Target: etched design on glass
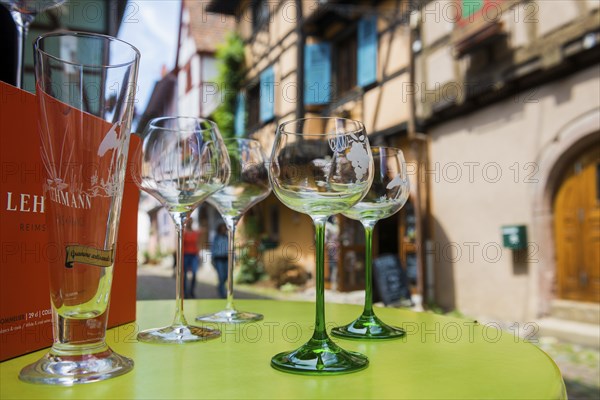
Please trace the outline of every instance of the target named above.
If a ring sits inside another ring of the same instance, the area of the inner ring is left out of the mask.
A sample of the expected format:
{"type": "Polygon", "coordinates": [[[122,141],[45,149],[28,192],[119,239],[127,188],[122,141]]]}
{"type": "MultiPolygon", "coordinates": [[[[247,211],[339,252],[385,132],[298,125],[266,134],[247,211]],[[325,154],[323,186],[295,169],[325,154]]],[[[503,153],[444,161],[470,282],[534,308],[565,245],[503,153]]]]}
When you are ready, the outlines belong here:
{"type": "Polygon", "coordinates": [[[332,151],[336,153],[340,153],[344,151],[348,146],[347,140],[348,140],[347,136],[344,134],[340,134],[336,132],[335,137],[331,139],[329,139],[329,145],[332,151]]]}
{"type": "MultiPolygon", "coordinates": [[[[52,143],[50,137],[42,143],[41,148],[42,162],[50,178],[46,180],[45,189],[55,194],[50,199],[59,198],[89,198],[101,196],[106,197],[111,197],[120,192],[122,175],[118,172],[122,170],[122,154],[128,143],[129,133],[122,131],[121,121],[117,121],[107,132],[98,147],[97,154],[100,158],[104,157],[109,153],[111,158],[108,167],[97,165],[91,165],[83,166],[74,161],[74,152],[75,144],[68,141],[74,134],[68,134],[70,127],[67,122],[61,145],[60,160],[55,160],[51,151],[52,143]],[[85,180],[89,180],[89,188],[83,188],[85,180]],[[86,179],[83,175],[84,171],[92,174],[86,179]]],[[[64,204],[66,201],[58,201],[64,204]]]]}
{"type": "Polygon", "coordinates": [[[108,150],[118,148],[122,144],[122,140],[119,140],[117,135],[116,128],[121,122],[116,122],[107,133],[102,141],[99,146],[97,154],[101,157],[105,155],[108,150]]]}
{"type": "MultiPolygon", "coordinates": [[[[46,184],[44,186],[44,190],[55,190],[60,191],[68,188],[68,184],[65,183],[66,172],[62,173],[61,169],[57,170],[57,165],[54,161],[45,145],[46,142],[42,142],[42,145],[40,146],[42,162],[47,172],[49,178],[46,180],[46,184]]],[[[68,125],[67,125],[63,138],[60,165],[62,164],[62,156],[64,153],[65,142],[67,137],[66,133],[68,129],[68,125]]],[[[69,157],[70,160],[71,153],[69,157]]]]}
{"type": "Polygon", "coordinates": [[[111,160],[106,180],[102,178],[98,185],[98,178],[97,173],[90,178],[91,188],[87,193],[90,197],[101,196],[114,196],[119,190],[120,186],[119,174],[113,172],[114,167],[120,170],[119,165],[119,157],[122,151],[118,151],[127,143],[128,134],[121,131],[121,122],[119,121],[113,125],[104,137],[98,148],[98,156],[104,157],[109,150],[113,150],[111,156],[111,160]]]}
{"type": "Polygon", "coordinates": [[[398,174],[387,184],[386,189],[392,189],[401,185],[406,182],[405,181],[401,176],[402,175],[398,174]]]}
{"type": "MultiPolygon", "coordinates": [[[[386,186],[386,190],[391,190],[399,187],[402,189],[397,190],[392,193],[388,193],[383,195],[377,199],[378,203],[390,202],[394,202],[398,200],[408,192],[409,183],[408,178],[403,178],[401,174],[397,174],[386,186]]],[[[405,167],[402,169],[405,170],[405,167]]]]}
{"type": "Polygon", "coordinates": [[[352,146],[346,158],[351,161],[356,176],[357,182],[362,181],[369,167],[370,158],[368,153],[364,145],[365,138],[363,134],[357,137],[353,134],[349,135],[356,141],[353,141],[352,146]]]}

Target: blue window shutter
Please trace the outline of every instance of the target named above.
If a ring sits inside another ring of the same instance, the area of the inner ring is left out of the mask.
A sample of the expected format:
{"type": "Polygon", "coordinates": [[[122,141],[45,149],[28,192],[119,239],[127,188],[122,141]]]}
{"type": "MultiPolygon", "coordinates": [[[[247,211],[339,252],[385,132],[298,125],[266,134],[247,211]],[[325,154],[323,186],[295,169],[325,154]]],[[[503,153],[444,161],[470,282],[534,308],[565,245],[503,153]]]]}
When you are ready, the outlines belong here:
{"type": "Polygon", "coordinates": [[[236,107],[234,118],[234,128],[235,136],[241,137],[245,136],[245,121],[246,117],[245,106],[245,100],[244,96],[241,92],[237,94],[236,107]]]}
{"type": "Polygon", "coordinates": [[[359,20],[358,27],[357,48],[357,82],[359,86],[366,86],[375,82],[377,78],[377,44],[378,40],[377,35],[377,18],[374,16],[370,16],[359,20]]]}
{"type": "Polygon", "coordinates": [[[329,103],[331,96],[331,45],[325,41],[320,43],[305,45],[304,75],[305,73],[304,92],[304,103],[308,105],[315,105],[329,103]]]}
{"type": "Polygon", "coordinates": [[[265,122],[270,120],[274,118],[274,85],[275,87],[273,67],[271,66],[265,69],[260,75],[260,121],[265,122]]]}

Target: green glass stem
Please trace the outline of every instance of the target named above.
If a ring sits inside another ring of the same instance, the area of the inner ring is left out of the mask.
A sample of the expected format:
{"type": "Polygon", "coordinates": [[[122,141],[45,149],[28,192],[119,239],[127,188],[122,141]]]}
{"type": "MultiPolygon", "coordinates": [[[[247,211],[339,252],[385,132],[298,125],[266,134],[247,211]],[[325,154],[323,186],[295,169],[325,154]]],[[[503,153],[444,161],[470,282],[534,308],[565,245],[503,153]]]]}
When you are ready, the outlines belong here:
{"type": "Polygon", "coordinates": [[[372,240],[373,230],[376,222],[363,222],[365,234],[365,301],[364,305],[363,316],[374,316],[373,305],[373,283],[372,260],[372,240]]]}
{"type": "Polygon", "coordinates": [[[400,328],[387,325],[376,316],[373,307],[373,278],[372,255],[372,237],[374,227],[377,221],[362,221],[365,232],[365,300],[363,312],[356,320],[347,325],[333,328],[332,333],[333,336],[348,339],[366,339],[370,340],[375,339],[392,339],[399,338],[405,335],[405,331],[400,328]]]}
{"type": "Polygon", "coordinates": [[[299,348],[290,352],[279,353],[272,358],[271,363],[272,367],[285,372],[311,375],[332,374],[340,374],[358,371],[367,367],[369,362],[367,357],[359,353],[344,350],[331,340],[327,334],[325,320],[324,275],[325,226],[327,217],[313,217],[316,234],[316,301],[315,326],[313,334],[310,340],[299,348]]]}
{"type": "Polygon", "coordinates": [[[324,258],[325,236],[325,229],[327,217],[315,217],[313,220],[315,225],[316,255],[316,305],[315,328],[312,338],[316,340],[324,340],[329,338],[326,331],[325,316],[324,283],[324,258]]]}

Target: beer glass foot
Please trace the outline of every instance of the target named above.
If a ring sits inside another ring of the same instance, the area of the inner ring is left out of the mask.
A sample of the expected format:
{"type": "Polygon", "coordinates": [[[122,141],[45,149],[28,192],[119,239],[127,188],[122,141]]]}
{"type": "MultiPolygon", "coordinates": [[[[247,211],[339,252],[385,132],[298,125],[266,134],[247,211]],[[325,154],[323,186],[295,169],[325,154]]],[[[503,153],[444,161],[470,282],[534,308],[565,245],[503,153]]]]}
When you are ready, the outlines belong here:
{"type": "Polygon", "coordinates": [[[68,352],[57,350],[53,348],[42,358],[36,362],[27,366],[21,370],[19,376],[21,380],[29,383],[68,386],[99,381],[122,375],[132,370],[134,364],[133,360],[116,353],[105,344],[96,352],[79,351],[68,352]]]}

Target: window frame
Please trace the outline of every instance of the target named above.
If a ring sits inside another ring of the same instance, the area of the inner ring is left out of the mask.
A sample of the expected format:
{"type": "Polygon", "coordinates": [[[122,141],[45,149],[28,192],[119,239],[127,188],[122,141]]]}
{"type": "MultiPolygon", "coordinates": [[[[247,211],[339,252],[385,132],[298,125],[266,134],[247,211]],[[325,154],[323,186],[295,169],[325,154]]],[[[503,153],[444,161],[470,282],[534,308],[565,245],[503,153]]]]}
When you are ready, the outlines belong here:
{"type": "Polygon", "coordinates": [[[332,74],[333,92],[330,100],[334,102],[357,90],[359,86],[358,81],[358,21],[355,21],[346,29],[338,34],[331,40],[332,52],[332,63],[331,61],[332,74]],[[341,78],[339,72],[341,68],[348,72],[346,76],[351,83],[347,86],[340,85],[341,78]],[[347,51],[346,57],[348,59],[342,62],[340,54],[343,50],[347,51]],[[342,66],[347,65],[348,62],[352,63],[352,68],[342,68],[342,66]],[[348,49],[344,48],[349,42],[351,47],[348,49]]]}
{"type": "Polygon", "coordinates": [[[255,80],[248,85],[246,89],[246,128],[247,132],[255,130],[261,126],[262,124],[260,120],[260,80],[255,80]]]}
{"type": "Polygon", "coordinates": [[[262,30],[266,26],[267,33],[271,14],[268,0],[252,0],[251,9],[251,17],[252,33],[254,34],[262,30]]]}

